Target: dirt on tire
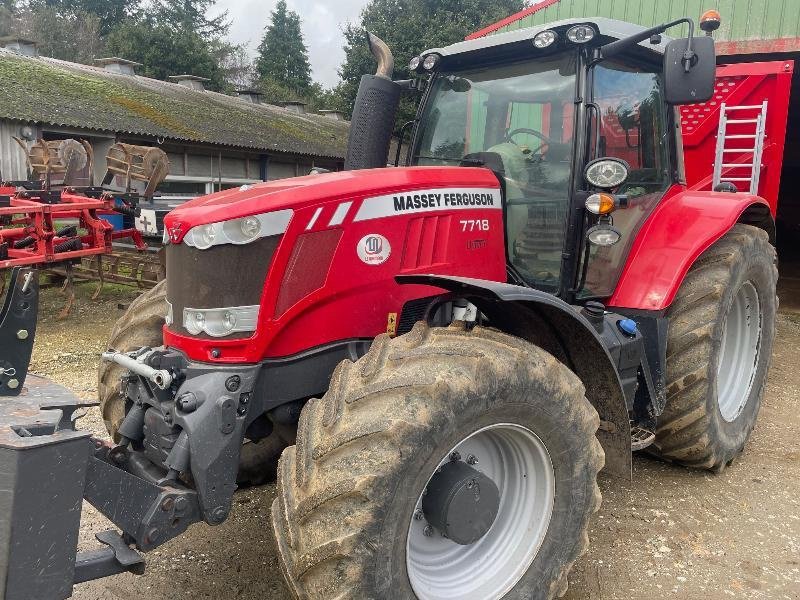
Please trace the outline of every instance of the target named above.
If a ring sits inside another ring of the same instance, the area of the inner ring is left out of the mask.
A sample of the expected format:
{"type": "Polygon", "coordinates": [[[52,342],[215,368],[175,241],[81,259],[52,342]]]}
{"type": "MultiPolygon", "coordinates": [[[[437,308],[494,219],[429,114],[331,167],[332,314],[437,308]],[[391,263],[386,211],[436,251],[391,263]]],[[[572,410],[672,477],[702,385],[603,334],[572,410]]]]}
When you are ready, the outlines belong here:
{"type": "Polygon", "coordinates": [[[721,470],[741,452],[755,425],[765,386],[775,332],[777,266],[774,246],[770,245],[766,232],[755,227],[739,224],[703,253],[687,274],[667,314],[669,321],[667,349],[667,404],[659,420],[655,448],[657,455],[689,467],[721,470]],[[721,350],[726,318],[735,294],[744,281],[751,281],[759,295],[761,332],[760,349],[747,399],[739,415],[731,422],[724,420],[719,408],[717,363],[721,350]]]}
{"type": "MultiPolygon", "coordinates": [[[[144,347],[154,347],[162,345],[162,327],[167,311],[166,288],[166,279],[142,294],[132,302],[123,315],[115,324],[110,334],[107,348],[122,352],[127,352],[144,347]]],[[[100,360],[98,367],[98,393],[100,408],[106,427],[112,438],[118,441],[117,430],[125,414],[125,401],[120,391],[120,380],[126,371],[119,364],[100,360]]]]}
{"type": "Polygon", "coordinates": [[[280,460],[277,496],[271,512],[284,575],[298,597],[319,600],[331,598],[414,598],[406,567],[406,536],[414,506],[405,499],[418,497],[440,460],[465,436],[490,423],[512,422],[531,428],[542,440],[553,458],[556,481],[553,515],[547,533],[531,566],[505,598],[548,599],[565,594],[570,566],[586,550],[588,519],[601,505],[596,476],[603,463],[603,452],[595,436],[600,420],[586,398],[580,380],[553,356],[518,338],[480,327],[468,332],[462,324],[434,329],[419,322],[409,334],[392,339],[385,335],[377,337],[369,352],[356,362],[344,361],[335,370],[328,393],[320,400],[311,400],[302,410],[296,446],[286,448],[280,460]]]}

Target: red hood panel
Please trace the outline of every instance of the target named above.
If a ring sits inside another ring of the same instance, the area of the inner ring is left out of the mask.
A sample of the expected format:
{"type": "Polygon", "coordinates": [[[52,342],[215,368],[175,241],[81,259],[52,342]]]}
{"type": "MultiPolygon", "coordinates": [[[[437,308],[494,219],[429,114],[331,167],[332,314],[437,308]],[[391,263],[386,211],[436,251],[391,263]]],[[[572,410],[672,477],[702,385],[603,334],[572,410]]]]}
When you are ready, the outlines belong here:
{"type": "Polygon", "coordinates": [[[192,227],[261,213],[286,209],[299,209],[314,204],[345,199],[357,203],[365,198],[384,195],[403,190],[445,187],[468,187],[499,188],[498,180],[489,169],[469,167],[402,167],[365,170],[320,174],[243,186],[197,198],[187,202],[169,213],[165,218],[165,227],[173,243],[179,243],[192,227]]]}

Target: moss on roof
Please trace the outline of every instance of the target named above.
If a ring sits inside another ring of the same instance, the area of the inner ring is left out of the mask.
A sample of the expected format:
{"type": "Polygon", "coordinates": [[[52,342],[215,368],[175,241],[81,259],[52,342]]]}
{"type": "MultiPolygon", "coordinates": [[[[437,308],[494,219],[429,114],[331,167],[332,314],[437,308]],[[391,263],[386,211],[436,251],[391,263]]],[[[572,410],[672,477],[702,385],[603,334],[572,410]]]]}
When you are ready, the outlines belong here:
{"type": "Polygon", "coordinates": [[[246,148],[337,158],[344,157],[349,125],[320,115],[300,115],[272,105],[247,103],[239,99],[214,92],[193,90],[184,86],[143,77],[111,73],[99,68],[40,57],[25,57],[0,49],[0,118],[149,136],[246,148]]]}

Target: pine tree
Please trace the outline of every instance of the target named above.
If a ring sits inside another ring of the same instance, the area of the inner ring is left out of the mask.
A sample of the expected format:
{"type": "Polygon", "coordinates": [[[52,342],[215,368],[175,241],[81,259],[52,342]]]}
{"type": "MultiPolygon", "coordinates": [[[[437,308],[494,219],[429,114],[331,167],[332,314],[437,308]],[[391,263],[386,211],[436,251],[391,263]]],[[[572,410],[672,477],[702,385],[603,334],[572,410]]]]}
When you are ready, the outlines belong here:
{"type": "Polygon", "coordinates": [[[301,22],[297,13],[288,9],[285,0],[279,0],[268,24],[258,49],[256,64],[257,75],[264,85],[276,84],[288,89],[301,96],[309,92],[311,84],[310,66],[301,28],[301,22]]]}
{"type": "Polygon", "coordinates": [[[216,0],[158,0],[153,12],[156,16],[157,20],[177,32],[183,33],[192,32],[208,40],[217,40],[225,36],[230,28],[227,10],[212,19],[207,17],[208,11],[216,5],[216,0]]]}

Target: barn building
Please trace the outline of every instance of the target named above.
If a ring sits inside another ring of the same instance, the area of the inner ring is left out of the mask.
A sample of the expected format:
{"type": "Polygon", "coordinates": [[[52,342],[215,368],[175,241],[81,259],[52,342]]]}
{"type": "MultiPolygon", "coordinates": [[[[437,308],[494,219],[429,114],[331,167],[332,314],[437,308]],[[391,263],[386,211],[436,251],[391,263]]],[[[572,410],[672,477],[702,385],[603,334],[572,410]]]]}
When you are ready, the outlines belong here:
{"type": "MultiPolygon", "coordinates": [[[[105,154],[114,142],[159,146],[170,159],[170,174],[158,190],[166,198],[182,199],[244,184],[307,174],[313,167],[342,170],[349,124],[333,116],[307,113],[303,106],[286,108],[264,103],[258,91],[242,89],[236,97],[205,90],[203,77],[177,74],[167,82],[136,75],[137,63],[114,57],[100,59],[90,66],[38,56],[34,42],[17,38],[0,39],[0,167],[0,179],[19,180],[26,178],[26,157],[13,137],[28,141],[72,137],[90,141],[95,155],[95,182],[99,182],[105,172],[105,154]]],[[[88,169],[84,176],[88,183],[88,169]]]]}

